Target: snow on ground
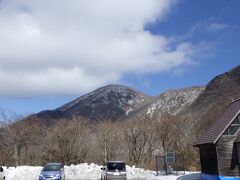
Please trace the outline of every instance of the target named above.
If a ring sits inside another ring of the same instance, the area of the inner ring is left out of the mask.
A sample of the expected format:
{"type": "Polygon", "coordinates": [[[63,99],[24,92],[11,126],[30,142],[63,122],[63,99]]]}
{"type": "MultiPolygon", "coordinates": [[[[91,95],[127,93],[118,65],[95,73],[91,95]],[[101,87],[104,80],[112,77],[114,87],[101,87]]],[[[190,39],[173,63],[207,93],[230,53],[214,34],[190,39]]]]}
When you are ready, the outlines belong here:
{"type": "MultiPolygon", "coordinates": [[[[199,180],[200,178],[200,174],[198,173],[189,173],[189,171],[186,175],[178,176],[173,175],[167,176],[157,176],[156,177],[155,172],[138,168],[127,166],[127,178],[131,180],[199,180]]],[[[86,164],[73,165],[69,166],[65,166],[65,170],[66,180],[99,180],[101,172],[100,168],[101,166],[94,164],[88,164],[84,163],[86,164]]],[[[31,166],[21,166],[17,167],[14,167],[4,168],[6,179],[7,180],[38,180],[39,175],[41,171],[42,167],[38,166],[35,167],[31,166]]]]}

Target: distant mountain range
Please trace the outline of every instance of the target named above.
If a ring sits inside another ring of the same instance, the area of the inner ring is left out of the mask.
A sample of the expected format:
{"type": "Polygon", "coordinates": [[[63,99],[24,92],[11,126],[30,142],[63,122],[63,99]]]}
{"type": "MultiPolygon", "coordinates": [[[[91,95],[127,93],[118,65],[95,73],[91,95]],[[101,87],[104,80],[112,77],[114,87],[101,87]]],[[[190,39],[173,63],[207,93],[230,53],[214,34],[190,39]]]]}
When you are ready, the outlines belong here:
{"type": "Polygon", "coordinates": [[[114,121],[124,119],[137,114],[142,114],[147,115],[150,117],[157,117],[161,116],[161,113],[169,113],[175,115],[183,109],[192,104],[194,101],[204,89],[204,87],[194,87],[176,90],[172,90],[165,92],[160,95],[155,97],[147,95],[143,93],[128,87],[119,85],[110,85],[98,89],[92,92],[82,96],[73,101],[62,106],[54,110],[47,110],[36,114],[37,118],[52,119],[68,118],[77,117],[82,117],[93,120],[109,119],[114,121]]]}
{"type": "Polygon", "coordinates": [[[97,120],[110,119],[114,121],[121,120],[136,116],[138,114],[149,116],[151,118],[160,118],[163,113],[168,113],[175,116],[180,114],[190,121],[193,121],[199,130],[199,133],[215,120],[228,104],[236,99],[240,98],[240,66],[238,66],[233,69],[216,77],[208,83],[206,87],[199,86],[166,91],[158,96],[150,96],[128,87],[119,85],[111,85],[103,87],[80,97],[54,110],[46,110],[33,115],[32,116],[45,123],[52,120],[57,121],[58,119],[78,117],[83,117],[92,120],[97,120]]]}

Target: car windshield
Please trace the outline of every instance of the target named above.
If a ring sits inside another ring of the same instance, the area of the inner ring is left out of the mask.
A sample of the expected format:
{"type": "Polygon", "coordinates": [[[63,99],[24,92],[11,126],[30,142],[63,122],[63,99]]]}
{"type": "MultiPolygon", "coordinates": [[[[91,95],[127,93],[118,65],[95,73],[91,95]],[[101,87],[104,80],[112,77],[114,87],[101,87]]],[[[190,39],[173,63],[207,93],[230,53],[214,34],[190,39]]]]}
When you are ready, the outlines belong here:
{"type": "Polygon", "coordinates": [[[45,165],[43,169],[43,171],[60,171],[61,167],[60,165],[45,165]]]}
{"type": "Polygon", "coordinates": [[[108,170],[115,170],[113,171],[118,170],[125,170],[125,163],[107,163],[107,166],[108,170]]]}

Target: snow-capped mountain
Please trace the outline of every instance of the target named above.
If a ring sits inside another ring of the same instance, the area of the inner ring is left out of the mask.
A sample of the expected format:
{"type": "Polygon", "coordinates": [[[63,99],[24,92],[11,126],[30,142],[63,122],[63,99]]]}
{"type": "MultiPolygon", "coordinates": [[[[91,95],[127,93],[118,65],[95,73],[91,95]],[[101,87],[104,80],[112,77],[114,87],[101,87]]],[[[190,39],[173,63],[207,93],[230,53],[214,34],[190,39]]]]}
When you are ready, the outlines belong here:
{"type": "Polygon", "coordinates": [[[76,117],[83,117],[88,119],[97,120],[107,119],[116,120],[124,119],[130,116],[130,117],[134,116],[139,113],[146,115],[150,117],[159,117],[161,114],[166,112],[174,115],[181,111],[184,108],[190,105],[199,95],[203,91],[204,87],[194,87],[176,90],[172,90],[165,92],[160,95],[156,97],[149,96],[145,94],[128,87],[119,85],[110,85],[98,89],[92,92],[82,96],[73,101],[62,106],[54,110],[43,111],[35,115],[39,118],[50,119],[56,119],[76,117]]]}
{"type": "Polygon", "coordinates": [[[110,85],[98,89],[92,92],[82,96],[75,100],[60,107],[55,110],[51,111],[44,111],[37,114],[38,117],[48,117],[52,118],[69,117],[83,117],[96,120],[106,119],[117,120],[125,118],[130,112],[142,106],[151,101],[152,101],[153,97],[149,96],[125,86],[115,85],[110,85]]]}

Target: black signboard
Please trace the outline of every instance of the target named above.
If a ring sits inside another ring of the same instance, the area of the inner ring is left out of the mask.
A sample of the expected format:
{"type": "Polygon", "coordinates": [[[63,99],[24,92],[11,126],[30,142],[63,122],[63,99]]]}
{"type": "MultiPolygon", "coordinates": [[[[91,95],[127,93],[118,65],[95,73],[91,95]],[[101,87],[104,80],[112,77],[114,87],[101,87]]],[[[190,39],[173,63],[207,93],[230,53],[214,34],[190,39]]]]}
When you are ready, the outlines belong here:
{"type": "Polygon", "coordinates": [[[167,152],[166,155],[166,163],[171,163],[171,164],[175,163],[175,156],[173,152],[167,152]]]}

